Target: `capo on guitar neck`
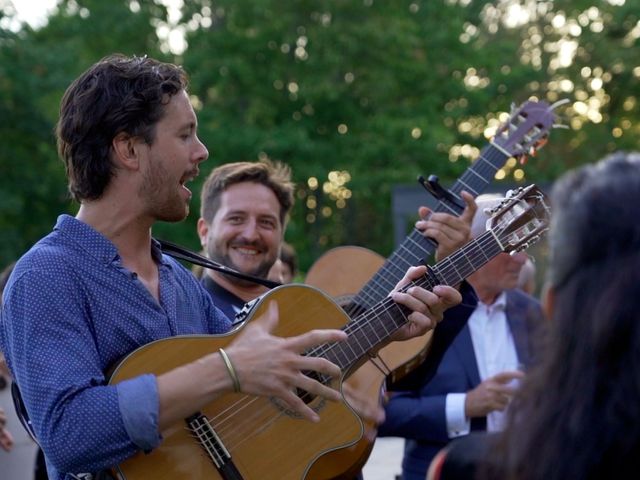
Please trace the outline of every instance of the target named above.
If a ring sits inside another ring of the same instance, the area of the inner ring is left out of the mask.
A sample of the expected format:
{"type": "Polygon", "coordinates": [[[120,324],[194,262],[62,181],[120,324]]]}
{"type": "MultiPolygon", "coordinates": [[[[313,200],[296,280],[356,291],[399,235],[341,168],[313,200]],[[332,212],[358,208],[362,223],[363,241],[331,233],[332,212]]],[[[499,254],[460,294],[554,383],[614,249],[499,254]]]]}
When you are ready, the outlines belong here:
{"type": "Polygon", "coordinates": [[[419,175],[418,181],[432,196],[438,200],[446,200],[459,207],[461,211],[465,209],[465,205],[461,203],[457,196],[447,189],[442,186],[439,182],[439,178],[435,175],[430,175],[426,181],[422,175],[419,175]]]}

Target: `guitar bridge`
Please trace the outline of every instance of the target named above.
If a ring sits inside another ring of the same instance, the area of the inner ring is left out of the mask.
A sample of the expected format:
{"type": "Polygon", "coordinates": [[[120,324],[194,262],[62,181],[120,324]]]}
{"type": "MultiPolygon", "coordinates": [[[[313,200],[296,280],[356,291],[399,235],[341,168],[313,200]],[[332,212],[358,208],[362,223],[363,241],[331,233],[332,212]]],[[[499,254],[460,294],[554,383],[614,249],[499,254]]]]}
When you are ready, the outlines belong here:
{"type": "Polygon", "coordinates": [[[206,416],[200,412],[197,413],[186,419],[187,427],[191,431],[210,459],[221,476],[225,480],[243,480],[242,476],[233,462],[230,453],[223,443],[206,416]]]}

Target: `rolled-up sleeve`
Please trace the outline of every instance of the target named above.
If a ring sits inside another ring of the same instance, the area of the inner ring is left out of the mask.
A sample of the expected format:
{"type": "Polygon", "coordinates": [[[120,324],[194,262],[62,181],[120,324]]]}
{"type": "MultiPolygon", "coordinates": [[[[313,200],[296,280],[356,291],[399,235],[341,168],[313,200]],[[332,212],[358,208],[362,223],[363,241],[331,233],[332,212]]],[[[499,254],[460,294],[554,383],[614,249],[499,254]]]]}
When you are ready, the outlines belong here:
{"type": "Polygon", "coordinates": [[[158,446],[161,440],[158,427],[159,409],[159,399],[156,379],[154,375],[148,374],[134,378],[136,379],[122,381],[116,385],[120,412],[123,420],[124,426],[132,441],[142,450],[149,451],[158,446]]]}

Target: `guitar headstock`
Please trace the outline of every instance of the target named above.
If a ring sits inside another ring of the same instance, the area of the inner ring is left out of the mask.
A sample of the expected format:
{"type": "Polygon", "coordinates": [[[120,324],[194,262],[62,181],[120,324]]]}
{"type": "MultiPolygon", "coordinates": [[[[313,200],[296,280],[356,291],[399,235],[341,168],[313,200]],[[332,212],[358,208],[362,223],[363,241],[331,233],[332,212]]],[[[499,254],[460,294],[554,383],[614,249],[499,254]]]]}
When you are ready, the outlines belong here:
{"type": "Polygon", "coordinates": [[[502,246],[503,251],[513,253],[518,252],[527,248],[534,243],[548,230],[550,217],[550,210],[546,196],[535,184],[509,191],[506,198],[497,206],[489,211],[491,217],[487,222],[487,230],[491,230],[502,246]]]}
{"type": "Polygon", "coordinates": [[[521,104],[518,108],[513,108],[507,121],[499,127],[493,139],[492,143],[511,156],[522,159],[532,155],[546,143],[550,130],[555,124],[556,115],[553,110],[561,101],[551,106],[543,101],[535,101],[531,100],[521,104]]]}

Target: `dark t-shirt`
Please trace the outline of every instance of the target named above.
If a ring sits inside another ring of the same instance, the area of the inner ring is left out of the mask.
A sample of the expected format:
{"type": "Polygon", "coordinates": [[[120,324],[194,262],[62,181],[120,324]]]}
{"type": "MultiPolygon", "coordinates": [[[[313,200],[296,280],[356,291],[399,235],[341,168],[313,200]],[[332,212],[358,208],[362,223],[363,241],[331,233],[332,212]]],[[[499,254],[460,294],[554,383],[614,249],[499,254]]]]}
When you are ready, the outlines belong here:
{"type": "Polygon", "coordinates": [[[241,323],[242,319],[236,320],[236,315],[241,311],[245,304],[244,300],[238,297],[218,284],[208,275],[204,274],[201,280],[202,284],[212,297],[216,306],[227,316],[234,326],[241,323]]]}

